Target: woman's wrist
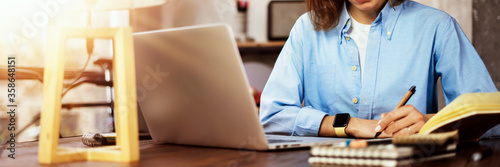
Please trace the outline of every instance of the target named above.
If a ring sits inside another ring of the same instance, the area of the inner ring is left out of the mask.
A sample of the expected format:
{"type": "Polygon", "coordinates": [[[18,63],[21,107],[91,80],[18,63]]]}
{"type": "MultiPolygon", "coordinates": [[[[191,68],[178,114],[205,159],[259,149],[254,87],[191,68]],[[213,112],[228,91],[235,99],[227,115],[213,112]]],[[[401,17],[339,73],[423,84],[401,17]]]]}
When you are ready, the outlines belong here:
{"type": "Polygon", "coordinates": [[[325,116],[322,121],[318,134],[318,136],[323,136],[328,137],[335,136],[335,134],[334,130],[332,126],[334,120],[334,116],[325,116]]]}
{"type": "Polygon", "coordinates": [[[351,118],[348,125],[345,130],[346,134],[349,136],[351,136],[356,137],[358,133],[358,129],[359,121],[360,119],[355,117],[351,117],[351,118]]]}

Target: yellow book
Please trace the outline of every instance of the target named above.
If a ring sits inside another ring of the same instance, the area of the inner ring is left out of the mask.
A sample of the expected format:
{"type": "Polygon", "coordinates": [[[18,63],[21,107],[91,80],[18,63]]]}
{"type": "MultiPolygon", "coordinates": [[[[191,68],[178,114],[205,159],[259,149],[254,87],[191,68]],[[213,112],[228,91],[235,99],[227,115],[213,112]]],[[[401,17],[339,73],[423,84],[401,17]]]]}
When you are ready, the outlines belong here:
{"type": "Polygon", "coordinates": [[[441,132],[446,132],[455,130],[459,130],[459,140],[464,141],[477,140],[482,135],[491,128],[499,124],[500,124],[500,92],[496,92],[494,93],[474,93],[462,94],[446,106],[424,124],[424,125],[420,130],[419,134],[427,134],[441,132]]]}

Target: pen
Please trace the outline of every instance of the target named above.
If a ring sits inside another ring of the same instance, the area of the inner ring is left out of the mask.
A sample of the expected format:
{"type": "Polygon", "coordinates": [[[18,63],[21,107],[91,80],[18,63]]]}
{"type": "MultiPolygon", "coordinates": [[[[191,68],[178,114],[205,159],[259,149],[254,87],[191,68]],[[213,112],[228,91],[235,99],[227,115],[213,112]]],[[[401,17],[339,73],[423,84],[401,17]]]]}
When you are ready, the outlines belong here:
{"type": "MultiPolygon", "coordinates": [[[[401,100],[397,105],[394,110],[399,108],[407,103],[407,102],[410,98],[415,92],[416,90],[416,86],[412,86],[401,100]]],[[[383,130],[381,131],[376,133],[376,135],[374,137],[375,139],[381,134],[383,130]]]]}

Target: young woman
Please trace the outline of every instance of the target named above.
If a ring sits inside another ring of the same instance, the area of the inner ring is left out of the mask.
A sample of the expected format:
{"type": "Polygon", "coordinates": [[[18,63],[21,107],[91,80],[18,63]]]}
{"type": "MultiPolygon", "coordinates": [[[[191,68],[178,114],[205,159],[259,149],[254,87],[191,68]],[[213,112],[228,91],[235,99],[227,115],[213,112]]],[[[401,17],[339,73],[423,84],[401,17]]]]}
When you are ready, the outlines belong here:
{"type": "Polygon", "coordinates": [[[260,115],[261,121],[267,133],[308,136],[350,136],[362,138],[373,138],[377,131],[383,131],[381,137],[390,137],[418,133],[423,124],[437,111],[436,80],[440,77],[445,98],[447,104],[463,93],[476,92],[493,92],[497,91],[486,68],[474,48],[464,34],[455,20],[445,12],[410,1],[397,0],[307,0],[308,12],[297,20],[283,49],[278,58],[262,94],[260,115]],[[406,105],[393,110],[404,95],[412,85],[416,85],[416,91],[406,105]],[[340,125],[333,126],[334,122],[340,125]]]}

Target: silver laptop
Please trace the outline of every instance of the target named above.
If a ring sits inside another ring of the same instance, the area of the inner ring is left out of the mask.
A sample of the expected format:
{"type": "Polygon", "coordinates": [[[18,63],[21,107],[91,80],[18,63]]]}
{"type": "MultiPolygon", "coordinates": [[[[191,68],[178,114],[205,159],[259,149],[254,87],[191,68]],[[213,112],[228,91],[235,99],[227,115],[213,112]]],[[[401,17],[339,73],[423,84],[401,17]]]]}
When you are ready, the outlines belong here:
{"type": "Polygon", "coordinates": [[[154,141],[167,143],[240,149],[259,150],[282,149],[319,145],[344,144],[347,139],[333,138],[284,136],[274,135],[265,135],[258,117],[258,112],[252,96],[249,90],[249,85],[237,47],[232,32],[228,26],[223,24],[208,25],[179,28],[138,33],[134,34],[134,40],[138,104],[146,121],[150,133],[154,141]]]}

